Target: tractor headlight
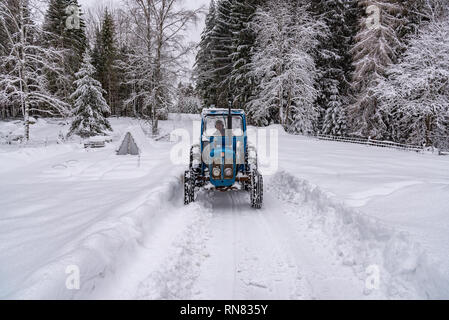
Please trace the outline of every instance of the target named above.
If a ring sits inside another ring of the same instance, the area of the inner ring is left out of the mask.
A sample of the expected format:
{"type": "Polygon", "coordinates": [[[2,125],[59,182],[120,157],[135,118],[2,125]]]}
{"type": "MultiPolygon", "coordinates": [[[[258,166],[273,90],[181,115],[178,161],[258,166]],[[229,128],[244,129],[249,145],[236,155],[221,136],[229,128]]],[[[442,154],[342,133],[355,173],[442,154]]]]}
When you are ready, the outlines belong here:
{"type": "Polygon", "coordinates": [[[215,178],[218,177],[218,178],[221,177],[221,169],[216,167],[215,167],[212,172],[212,173],[215,178]]]}
{"type": "Polygon", "coordinates": [[[234,172],[233,173],[233,169],[231,168],[226,168],[224,172],[225,176],[228,177],[232,177],[234,172]]]}

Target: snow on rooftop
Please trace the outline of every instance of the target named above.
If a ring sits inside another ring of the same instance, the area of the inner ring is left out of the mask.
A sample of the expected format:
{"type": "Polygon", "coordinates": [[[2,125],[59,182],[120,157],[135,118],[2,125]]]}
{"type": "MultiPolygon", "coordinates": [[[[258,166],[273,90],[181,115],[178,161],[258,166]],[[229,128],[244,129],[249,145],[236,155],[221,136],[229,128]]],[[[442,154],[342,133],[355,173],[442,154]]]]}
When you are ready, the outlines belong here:
{"type": "Polygon", "coordinates": [[[130,133],[139,150],[141,154],[145,152],[148,148],[148,146],[150,142],[143,131],[141,126],[139,125],[132,125],[127,128],[124,132],[117,146],[119,149],[124,140],[127,134],[130,133]]]}

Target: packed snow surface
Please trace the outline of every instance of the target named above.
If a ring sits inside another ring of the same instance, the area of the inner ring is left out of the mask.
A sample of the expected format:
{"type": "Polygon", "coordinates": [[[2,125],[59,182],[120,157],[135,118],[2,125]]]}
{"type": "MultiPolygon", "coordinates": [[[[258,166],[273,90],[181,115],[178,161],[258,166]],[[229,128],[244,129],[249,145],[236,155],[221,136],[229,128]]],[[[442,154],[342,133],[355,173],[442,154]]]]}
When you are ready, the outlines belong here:
{"type": "MultiPolygon", "coordinates": [[[[250,208],[248,195],[243,192],[220,193],[202,192],[191,206],[183,206],[182,174],[186,166],[170,161],[176,142],[139,136],[137,144],[144,144],[145,152],[140,156],[116,156],[115,151],[129,128],[144,128],[146,124],[130,119],[110,119],[114,130],[111,143],[101,149],[85,149],[81,139],[60,140],[69,127],[65,121],[38,119],[31,129],[32,140],[28,145],[0,144],[0,299],[364,299],[449,299],[449,157],[376,148],[289,135],[277,127],[268,128],[279,133],[279,160],[277,170],[265,176],[265,207],[258,211],[250,208]],[[80,270],[80,290],[68,290],[66,282],[74,265],[80,270]]],[[[161,136],[182,128],[199,140],[197,116],[171,115],[169,120],[161,123],[161,136]]],[[[0,141],[7,142],[6,136],[21,133],[21,122],[0,122],[0,141]]]]}

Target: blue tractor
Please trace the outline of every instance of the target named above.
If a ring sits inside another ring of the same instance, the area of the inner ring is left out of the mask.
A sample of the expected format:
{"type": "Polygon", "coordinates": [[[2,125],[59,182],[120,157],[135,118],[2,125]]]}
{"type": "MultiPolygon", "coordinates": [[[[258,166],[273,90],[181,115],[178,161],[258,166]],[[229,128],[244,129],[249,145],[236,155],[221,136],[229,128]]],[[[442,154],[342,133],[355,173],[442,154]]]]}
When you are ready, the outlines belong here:
{"type": "Polygon", "coordinates": [[[196,193],[201,189],[210,190],[215,190],[223,192],[237,190],[249,192],[251,207],[261,209],[263,202],[263,178],[258,169],[257,153],[255,147],[248,142],[246,116],[244,110],[228,109],[205,109],[202,114],[200,143],[192,146],[190,153],[190,165],[184,176],[184,202],[186,206],[194,201],[196,193]]]}

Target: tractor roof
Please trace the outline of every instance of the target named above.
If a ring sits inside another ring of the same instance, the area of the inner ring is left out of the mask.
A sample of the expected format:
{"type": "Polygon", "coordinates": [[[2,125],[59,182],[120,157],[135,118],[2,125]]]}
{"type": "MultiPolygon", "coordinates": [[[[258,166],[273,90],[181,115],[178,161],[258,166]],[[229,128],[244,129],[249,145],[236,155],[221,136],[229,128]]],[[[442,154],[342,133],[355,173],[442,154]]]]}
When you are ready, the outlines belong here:
{"type": "MultiPolygon", "coordinates": [[[[229,110],[224,108],[205,108],[207,109],[203,109],[202,114],[203,117],[208,115],[212,115],[216,114],[221,115],[227,115],[229,110]]],[[[232,114],[241,115],[245,115],[245,111],[241,109],[233,109],[231,110],[232,114]]]]}

